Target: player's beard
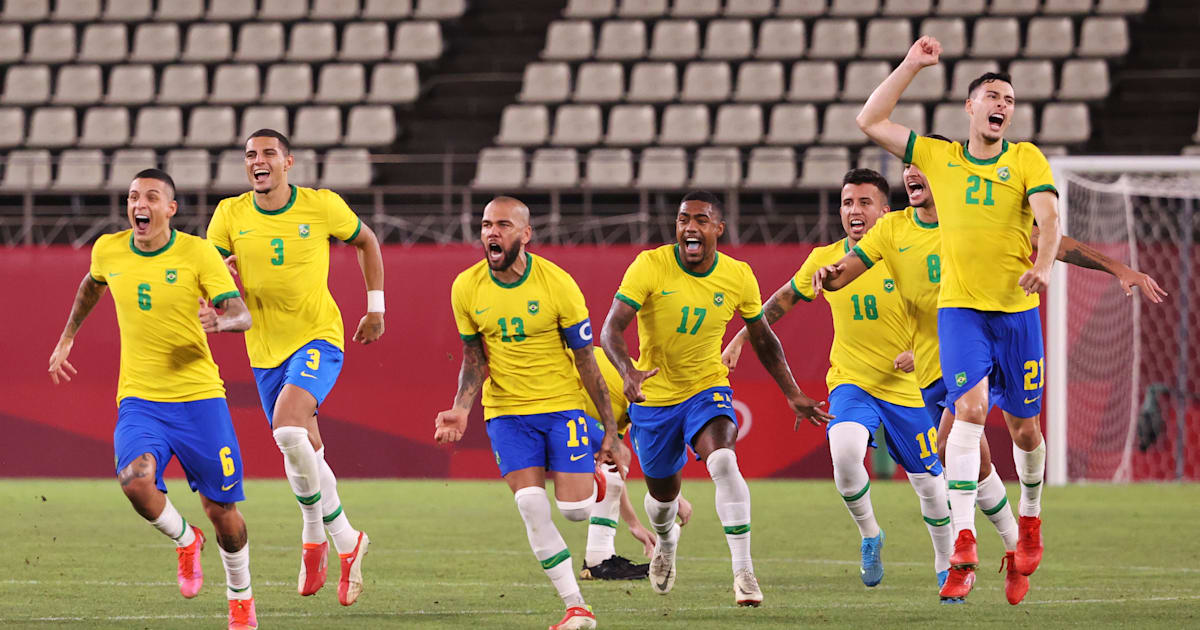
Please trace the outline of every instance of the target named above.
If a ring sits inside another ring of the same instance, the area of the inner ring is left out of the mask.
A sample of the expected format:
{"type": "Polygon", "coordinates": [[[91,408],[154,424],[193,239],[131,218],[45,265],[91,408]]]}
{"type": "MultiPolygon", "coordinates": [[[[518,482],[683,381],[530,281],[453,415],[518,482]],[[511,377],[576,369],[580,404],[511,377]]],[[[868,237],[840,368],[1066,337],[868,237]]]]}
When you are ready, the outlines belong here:
{"type": "Polygon", "coordinates": [[[522,246],[521,242],[517,239],[510,248],[504,250],[504,255],[498,264],[492,264],[490,257],[488,260],[490,268],[494,271],[506,271],[513,265],[519,254],[522,246]]]}

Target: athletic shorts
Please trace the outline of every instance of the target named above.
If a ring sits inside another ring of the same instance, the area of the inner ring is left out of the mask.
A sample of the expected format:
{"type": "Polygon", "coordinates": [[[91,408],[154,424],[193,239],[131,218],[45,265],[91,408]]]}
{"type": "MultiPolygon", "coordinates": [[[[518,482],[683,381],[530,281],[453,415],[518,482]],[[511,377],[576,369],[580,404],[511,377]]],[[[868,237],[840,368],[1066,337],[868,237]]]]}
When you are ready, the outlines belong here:
{"type": "Polygon", "coordinates": [[[945,383],[943,379],[939,377],[928,386],[921,389],[921,394],[925,405],[925,409],[933,423],[935,427],[940,425],[943,409],[949,408],[952,415],[954,412],[953,404],[948,404],[946,400],[947,392],[945,383]]]}
{"type": "Polygon", "coordinates": [[[243,469],[239,446],[225,397],[186,402],[155,402],[127,396],[119,402],[118,418],[113,437],[117,473],[143,454],[149,452],[155,459],[157,489],[165,493],[167,489],[163,479],[163,473],[173,455],[179,459],[191,489],[214,501],[228,503],[244,501],[242,483],[243,469]]]}
{"type": "Polygon", "coordinates": [[[502,477],[515,470],[533,467],[545,468],[551,471],[573,473],[591,473],[595,466],[592,443],[602,440],[603,432],[599,437],[589,432],[595,421],[579,409],[565,411],[525,415],[505,415],[493,417],[486,422],[488,435],[502,477]]]}
{"type": "Polygon", "coordinates": [[[252,368],[263,408],[269,423],[273,426],[273,414],[276,402],[284,386],[290,384],[301,388],[313,395],[318,405],[322,404],[336,382],[343,365],[343,351],[325,340],[314,340],[304,345],[278,366],[271,368],[252,368]]]}
{"type": "MultiPolygon", "coordinates": [[[[885,437],[889,455],[909,473],[929,473],[936,476],[943,471],[936,452],[937,436],[936,423],[931,423],[924,407],[905,407],[877,399],[858,386],[847,384],[837,385],[829,397],[829,413],[836,417],[827,424],[827,435],[830,428],[843,422],[853,422],[864,426],[873,435],[881,423],[885,429],[885,437]]],[[[875,446],[872,438],[870,445],[875,446]]]]}
{"type": "Polygon", "coordinates": [[[941,308],[938,315],[941,365],[947,393],[946,404],[952,408],[955,401],[984,378],[989,378],[990,401],[1009,414],[1021,418],[1037,417],[1041,410],[1044,379],[1044,347],[1038,307],[1017,313],[987,312],[964,308],[941,308]]]}
{"type": "Polygon", "coordinates": [[[634,403],[629,405],[629,413],[632,423],[633,445],[645,476],[653,478],[670,478],[681,470],[687,461],[686,451],[691,448],[695,436],[712,419],[723,416],[738,424],[733,406],[732,389],[726,385],[703,390],[684,401],[675,405],[656,407],[634,403]]]}

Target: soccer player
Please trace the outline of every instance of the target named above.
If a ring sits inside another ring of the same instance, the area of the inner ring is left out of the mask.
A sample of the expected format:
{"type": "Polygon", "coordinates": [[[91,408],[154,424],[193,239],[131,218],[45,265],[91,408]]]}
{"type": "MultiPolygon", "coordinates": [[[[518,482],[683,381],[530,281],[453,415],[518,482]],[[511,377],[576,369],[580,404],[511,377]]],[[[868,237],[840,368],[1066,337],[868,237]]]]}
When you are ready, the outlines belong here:
{"type": "Polygon", "coordinates": [[[330,236],[356,247],[367,290],[367,310],[352,339],[367,345],[384,334],[383,262],[377,239],[336,192],[289,186],[287,173],[294,163],[286,136],[265,128],[252,133],[245,145],[245,169],[253,190],[219,202],[208,227],[207,238],[225,257],[232,271],[241,277],[255,326],[246,336],[247,350],[264,411],[283,458],[286,475],[302,512],[302,559],[297,588],[301,596],[313,595],[325,584],[328,552],[327,528],[341,560],[338,600],[344,607],[354,603],[363,590],[362,563],[370,542],[368,536],[352,527],[337,495],[335,474],[326,462],[324,444],[318,427],[317,409],[331,391],[343,363],[344,333],[341,313],[327,286],[330,236]]]}
{"type": "Polygon", "coordinates": [[[550,630],[571,630],[596,627],[596,619],[581,594],[572,569],[569,551],[553,522],[545,487],[546,469],[554,473],[557,508],[570,522],[587,520],[596,501],[605,491],[596,472],[597,462],[625,465],[605,385],[591,351],[592,328],[582,293],[570,275],[546,259],[525,251],[532,236],[528,208],[516,198],[498,196],[485,206],[480,230],[486,257],[456,276],[451,291],[453,314],[464,346],[459,384],[452,408],[439,413],[435,421],[435,440],[442,444],[460,440],[466,429],[470,410],[481,388],[488,435],[500,472],[509,486],[526,529],[530,547],[567,608],[564,617],[550,630]],[[581,382],[599,414],[605,433],[596,436],[588,430],[594,421],[585,415],[581,382]],[[593,457],[593,439],[602,442],[593,457]]]}
{"type": "MultiPolygon", "coordinates": [[[[855,247],[834,265],[819,269],[813,278],[814,290],[836,291],[849,284],[881,260],[895,277],[897,290],[908,306],[916,324],[912,355],[907,371],[915,370],[927,411],[932,421],[939,424],[937,439],[938,455],[944,460],[945,443],[953,417],[945,402],[946,391],[938,358],[937,307],[941,275],[941,239],[936,206],[923,173],[914,164],[905,164],[903,179],[910,205],[901,212],[892,212],[883,216],[855,247]]],[[[1017,571],[1013,562],[1017,539],[1017,523],[1008,504],[1004,485],[992,466],[987,439],[982,437],[977,505],[995,526],[1005,545],[1006,553],[1001,566],[1007,564],[1005,591],[1008,601],[1015,606],[1028,591],[1028,578],[1017,571]]],[[[1159,303],[1166,294],[1150,276],[1137,272],[1064,234],[1058,253],[1058,259],[1081,267],[1106,271],[1118,279],[1124,291],[1130,295],[1133,287],[1138,287],[1148,301],[1159,303]]],[[[949,142],[945,137],[930,135],[934,139],[949,142]]],[[[897,356],[897,363],[904,361],[903,356],[897,356]]]]}
{"type": "Polygon", "coordinates": [[[77,371],[67,359],[81,325],[108,288],[112,291],[122,347],[117,392],[118,417],[114,433],[117,478],[136,512],[176,543],[178,561],[177,582],[184,598],[195,597],[204,582],[200,556],[206,539],[202,531],[182,517],[166,494],[163,472],[172,457],[178,457],[193,492],[199,492],[203,509],[213,525],[226,575],[229,629],[240,630],[258,627],[250,578],[246,525],[236,503],[244,500],[242,459],[219,372],[207,344],[206,333],[246,331],[251,328],[251,316],[220,256],[202,239],[175,231],[169,224],[177,209],[173,179],[160,169],[139,171],[129,186],[126,213],[132,229],[99,237],[92,249],[90,269],[80,284],[67,323],[49,361],[49,376],[55,384],[69,382],[77,371]]]}
{"type": "Polygon", "coordinates": [[[749,489],[739,469],[734,449],[738,429],[727,369],[720,361],[721,340],[729,321],[737,314],[745,321],[755,351],[784,394],[798,424],[803,417],[817,424],[830,418],[817,402],[805,395],[795,383],[778,340],[764,319],[757,280],[748,264],[717,253],[717,240],[725,231],[722,207],[715,195],[697,191],[684,196],[676,217],[676,243],[641,252],[625,273],[603,328],[601,345],[622,376],[632,424],[634,444],[649,489],[643,503],[651,526],[659,535],[648,574],[654,591],[664,595],[672,589],[676,576],[675,559],[680,530],[675,520],[679,508],[678,495],[688,448],[704,461],[715,486],[715,506],[731,551],[735,599],[738,605],[759,606],[763,596],[754,573],[750,549],[751,506],[749,489]],[[641,353],[637,362],[631,360],[623,334],[636,315],[641,353]]]}
{"type": "MultiPolygon", "coordinates": [[[[874,431],[883,424],[889,453],[905,470],[920,503],[921,512],[933,542],[935,575],[939,586],[946,580],[952,543],[945,482],[937,456],[935,424],[924,411],[917,381],[903,363],[912,359],[902,356],[911,350],[914,334],[912,317],[897,288],[897,275],[886,265],[877,265],[855,284],[855,292],[825,293],[833,317],[834,336],[829,355],[830,367],[826,378],[832,419],[827,429],[835,485],[860,532],[861,578],[866,587],[877,586],[885,572],[880,554],[886,538],[876,519],[871,501],[869,476],[863,462],[874,431]]],[[[764,307],[769,323],[774,323],[801,301],[810,302],[818,296],[812,281],[815,271],[844,257],[889,214],[889,184],[881,174],[869,169],[854,169],[844,175],[839,215],[847,237],[812,251],[791,280],[779,288],[764,307]]],[[[738,333],[723,355],[727,366],[736,366],[744,341],[744,333],[738,333]]]]}

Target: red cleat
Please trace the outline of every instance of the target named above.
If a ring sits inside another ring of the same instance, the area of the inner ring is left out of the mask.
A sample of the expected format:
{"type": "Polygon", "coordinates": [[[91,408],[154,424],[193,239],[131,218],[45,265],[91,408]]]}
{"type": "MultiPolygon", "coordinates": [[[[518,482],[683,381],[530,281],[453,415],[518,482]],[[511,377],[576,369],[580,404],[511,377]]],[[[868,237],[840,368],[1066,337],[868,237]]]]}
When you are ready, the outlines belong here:
{"type": "Polygon", "coordinates": [[[1043,552],[1043,545],[1040,531],[1041,521],[1040,517],[1030,517],[1020,516],[1019,521],[1019,533],[1017,545],[1013,561],[1018,572],[1025,576],[1033,574],[1039,566],[1043,552]]]}
{"type": "Polygon", "coordinates": [[[229,600],[228,626],[229,630],[257,630],[257,623],[254,598],[243,600],[229,600]]]}
{"type": "Polygon", "coordinates": [[[354,603],[363,590],[362,569],[362,561],[368,550],[369,538],[364,532],[359,532],[357,543],[353,551],[347,554],[339,554],[341,571],[338,589],[338,595],[339,603],[344,606],[349,606],[354,603]]]}
{"type": "Polygon", "coordinates": [[[969,530],[959,530],[954,547],[954,551],[950,558],[951,568],[968,569],[974,570],[978,564],[977,546],[974,534],[969,530]]]}
{"type": "Polygon", "coordinates": [[[300,595],[305,596],[313,595],[321,589],[326,581],[328,549],[328,541],[317,544],[311,543],[303,543],[303,554],[298,583],[298,591],[300,595]]]}
{"type": "Polygon", "coordinates": [[[596,628],[596,620],[594,615],[588,607],[580,606],[568,608],[562,620],[557,624],[550,626],[548,630],[584,630],[596,628]]]}
{"type": "Polygon", "coordinates": [[[176,548],[178,559],[177,581],[182,596],[189,599],[195,597],[203,585],[203,573],[201,563],[201,552],[205,543],[205,538],[203,533],[199,528],[189,524],[194,532],[195,539],[191,545],[176,548]]]}
{"type": "Polygon", "coordinates": [[[593,472],[596,488],[596,494],[595,503],[599,503],[604,500],[606,495],[607,481],[602,470],[603,464],[597,464],[593,472]]]}
{"type": "Polygon", "coordinates": [[[973,586],[975,579],[975,573],[973,569],[965,569],[952,567],[949,571],[947,579],[939,594],[944,603],[963,603],[973,586]]]}
{"type": "Polygon", "coordinates": [[[1001,563],[1000,572],[1004,572],[1006,563],[1007,563],[1007,573],[1005,579],[1005,592],[1007,600],[1010,604],[1015,605],[1019,604],[1027,593],[1029,589],[1029,582],[1028,577],[1016,570],[1014,558],[1016,552],[1008,551],[1001,563]]]}

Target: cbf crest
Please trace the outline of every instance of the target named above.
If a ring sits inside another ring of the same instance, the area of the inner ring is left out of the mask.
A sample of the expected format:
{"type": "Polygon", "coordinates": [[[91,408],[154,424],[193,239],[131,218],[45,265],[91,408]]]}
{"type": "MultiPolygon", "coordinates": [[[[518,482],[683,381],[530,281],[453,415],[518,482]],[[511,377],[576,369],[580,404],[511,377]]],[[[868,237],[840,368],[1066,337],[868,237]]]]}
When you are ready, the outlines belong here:
{"type": "Polygon", "coordinates": [[[178,276],[176,269],[167,269],[165,273],[165,281],[170,284],[174,284],[177,280],[178,276]]]}
{"type": "Polygon", "coordinates": [[[895,284],[893,279],[888,278],[884,280],[883,285],[885,292],[889,293],[893,292],[895,288],[895,284]]]}
{"type": "Polygon", "coordinates": [[[1011,175],[1008,166],[1002,166],[997,169],[997,175],[1001,181],[1008,181],[1011,175]]]}
{"type": "Polygon", "coordinates": [[[538,300],[529,300],[527,306],[528,311],[530,315],[536,315],[540,310],[540,305],[538,300]]]}
{"type": "Polygon", "coordinates": [[[716,306],[722,306],[724,303],[725,297],[723,292],[715,292],[713,298],[713,304],[716,306]]]}
{"type": "Polygon", "coordinates": [[[300,224],[298,228],[298,233],[301,238],[307,238],[310,233],[310,224],[300,224]]]}

